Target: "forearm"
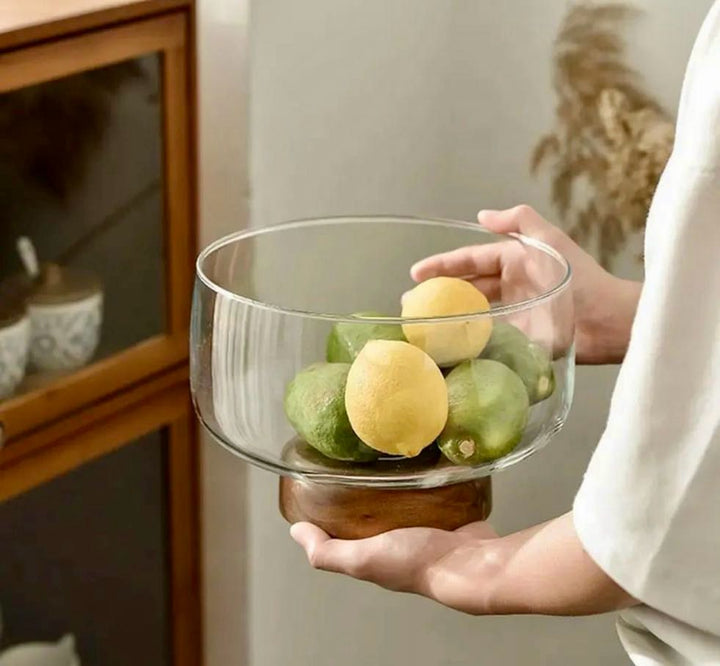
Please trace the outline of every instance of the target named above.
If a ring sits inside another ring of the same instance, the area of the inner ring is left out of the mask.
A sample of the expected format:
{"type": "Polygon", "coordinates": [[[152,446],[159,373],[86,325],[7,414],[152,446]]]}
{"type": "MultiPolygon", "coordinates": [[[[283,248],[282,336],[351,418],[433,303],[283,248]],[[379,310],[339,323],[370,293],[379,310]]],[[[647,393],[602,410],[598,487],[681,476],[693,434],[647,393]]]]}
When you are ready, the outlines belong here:
{"type": "Polygon", "coordinates": [[[588,319],[577,323],[578,362],[586,364],[614,364],[621,363],[625,356],[628,346],[632,327],[643,283],[611,277],[608,281],[605,289],[598,294],[592,294],[597,303],[584,305],[579,310],[592,313],[588,319]]]}
{"type": "Polygon", "coordinates": [[[423,593],[446,605],[474,614],[533,614],[573,616],[603,613],[631,606],[638,603],[605,574],[584,550],[574,528],[571,512],[554,520],[508,536],[479,541],[475,546],[453,553],[438,563],[429,571],[427,588],[423,593]]]}
{"type": "Polygon", "coordinates": [[[490,610],[493,614],[525,613],[558,615],[588,615],[616,610],[636,604],[635,600],[606,575],[585,551],[575,531],[571,512],[537,528],[508,537],[507,542],[498,544],[505,563],[489,598],[490,610]]]}

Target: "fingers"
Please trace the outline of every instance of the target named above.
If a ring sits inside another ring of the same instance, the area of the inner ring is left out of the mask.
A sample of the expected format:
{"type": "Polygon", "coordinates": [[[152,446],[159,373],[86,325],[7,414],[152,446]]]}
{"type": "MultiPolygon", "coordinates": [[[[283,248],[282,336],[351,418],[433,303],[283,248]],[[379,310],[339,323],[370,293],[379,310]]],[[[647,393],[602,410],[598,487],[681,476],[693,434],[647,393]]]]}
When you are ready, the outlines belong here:
{"type": "Polygon", "coordinates": [[[317,526],[309,523],[296,523],[291,526],[290,532],[291,536],[306,552],[308,559],[312,559],[315,553],[322,544],[330,540],[330,536],[317,526]]]}
{"type": "Polygon", "coordinates": [[[297,523],[291,527],[291,536],[305,551],[309,562],[314,568],[337,573],[342,573],[356,577],[362,577],[362,565],[365,561],[370,539],[351,541],[333,539],[321,529],[309,523],[297,523]]]}
{"type": "MultiPolygon", "coordinates": [[[[501,273],[503,262],[509,252],[518,251],[517,242],[500,242],[459,248],[452,251],[431,256],[421,260],[411,267],[411,278],[418,283],[436,276],[468,278],[497,275],[501,273]]],[[[522,205],[503,211],[479,211],[478,216],[479,223],[492,232],[504,234],[518,233],[543,239],[553,234],[556,229],[529,206],[522,205]]]]}
{"type": "Polygon", "coordinates": [[[553,228],[548,222],[533,209],[525,204],[509,209],[500,211],[490,210],[484,210],[479,212],[477,217],[480,224],[487,229],[496,233],[520,233],[528,236],[535,237],[544,233],[553,228]]]}
{"type": "MultiPolygon", "coordinates": [[[[518,250],[512,244],[500,242],[461,248],[429,257],[418,262],[411,267],[411,278],[418,283],[437,276],[444,276],[466,278],[500,275],[508,251],[518,250]]],[[[522,205],[502,211],[483,210],[478,213],[478,222],[490,231],[500,234],[518,233],[548,241],[556,229],[529,206],[522,205]]]]}
{"type": "Polygon", "coordinates": [[[502,282],[500,276],[494,277],[485,277],[477,278],[471,281],[474,286],[486,297],[491,304],[502,302],[502,282]]]}
{"type": "Polygon", "coordinates": [[[421,282],[430,278],[440,276],[458,277],[462,278],[486,275],[495,275],[501,273],[503,248],[499,242],[490,244],[459,248],[455,250],[425,258],[412,266],[410,271],[412,279],[417,282],[421,282]]]}

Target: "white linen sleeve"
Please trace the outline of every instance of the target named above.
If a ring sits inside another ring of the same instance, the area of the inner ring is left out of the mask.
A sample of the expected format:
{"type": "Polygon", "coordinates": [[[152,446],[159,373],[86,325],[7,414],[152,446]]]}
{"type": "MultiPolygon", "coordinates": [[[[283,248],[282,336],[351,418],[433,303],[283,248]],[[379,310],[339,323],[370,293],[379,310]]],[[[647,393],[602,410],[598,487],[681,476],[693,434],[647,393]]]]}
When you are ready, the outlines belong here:
{"type": "Polygon", "coordinates": [[[689,624],[720,635],[720,175],[717,170],[670,160],[653,203],[647,230],[646,277],[626,357],[615,388],[606,429],[592,459],[574,503],[574,523],[586,551],[611,578],[643,603],[689,624]]]}

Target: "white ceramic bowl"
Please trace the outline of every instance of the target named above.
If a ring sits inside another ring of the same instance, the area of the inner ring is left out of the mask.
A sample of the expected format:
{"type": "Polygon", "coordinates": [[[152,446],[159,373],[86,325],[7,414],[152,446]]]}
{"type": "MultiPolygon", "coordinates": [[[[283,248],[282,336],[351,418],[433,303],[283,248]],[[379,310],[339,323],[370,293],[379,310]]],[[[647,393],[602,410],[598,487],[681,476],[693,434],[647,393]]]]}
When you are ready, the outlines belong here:
{"type": "Polygon", "coordinates": [[[15,390],[25,375],[30,337],[30,322],[27,316],[23,317],[8,325],[0,328],[0,400],[9,397],[15,390]]]}
{"type": "Polygon", "coordinates": [[[98,346],[102,319],[103,294],[98,292],[80,300],[65,303],[47,304],[30,304],[28,308],[31,324],[30,361],[34,369],[42,371],[53,371],[72,370],[82,367],[90,361],[98,346]]]}

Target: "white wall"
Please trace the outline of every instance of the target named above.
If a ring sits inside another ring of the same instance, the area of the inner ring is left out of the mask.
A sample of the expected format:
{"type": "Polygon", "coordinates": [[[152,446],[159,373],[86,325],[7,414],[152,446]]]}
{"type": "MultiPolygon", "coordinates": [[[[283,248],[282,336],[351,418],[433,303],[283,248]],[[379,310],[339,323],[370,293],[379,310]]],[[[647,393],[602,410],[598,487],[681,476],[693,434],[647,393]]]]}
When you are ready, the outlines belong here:
{"type": "MultiPolygon", "coordinates": [[[[498,207],[526,201],[551,214],[546,184],[529,179],[526,163],[533,143],[552,121],[549,62],[551,42],[566,3],[561,1],[515,0],[504,2],[389,0],[378,2],[309,0],[299,3],[257,0],[253,6],[252,33],[251,137],[252,223],[258,225],[315,214],[390,212],[472,218],[479,207],[498,207]]],[[[626,664],[609,617],[569,620],[541,618],[466,618],[416,598],[398,596],[336,576],[313,572],[291,540],[276,508],[276,478],[253,470],[250,475],[249,631],[251,666],[310,664],[412,663],[418,666],[545,663],[626,664]]],[[[602,427],[615,373],[612,367],[579,372],[575,408],[565,431],[542,455],[496,478],[494,524],[505,532],[567,511],[602,427]]],[[[653,89],[671,109],[676,103],[685,59],[708,0],[681,3],[654,0],[652,14],[638,26],[634,52],[653,89]]],[[[638,273],[638,267],[628,264],[623,272],[638,273]]]]}
{"type": "MultiPolygon", "coordinates": [[[[203,0],[197,4],[199,123],[200,246],[248,224],[247,143],[247,3],[223,0],[203,0]]],[[[202,445],[203,563],[205,646],[205,662],[207,666],[228,666],[246,663],[246,568],[247,564],[246,503],[246,481],[245,466],[206,437],[202,445]]]]}
{"type": "MultiPolygon", "coordinates": [[[[533,143],[553,122],[549,64],[551,43],[566,3],[562,0],[508,0],[504,2],[468,2],[464,0],[343,0],[254,0],[251,25],[251,139],[252,225],[314,215],[391,212],[471,219],[479,207],[498,207],[525,201],[551,215],[546,184],[528,177],[527,160],[533,143]]],[[[246,622],[251,666],[413,663],[420,666],[484,664],[626,664],[609,617],[566,620],[543,618],[468,618],[419,599],[395,595],[343,578],[312,571],[287,534],[287,527],[277,512],[277,478],[252,469],[249,474],[246,622]]],[[[243,121],[242,96],[244,13],[236,0],[201,0],[202,61],[207,83],[203,87],[203,222],[207,237],[241,225],[244,143],[234,135],[243,121]]],[[[496,477],[494,523],[503,532],[566,512],[602,428],[615,374],[614,368],[581,369],[573,413],[562,435],[538,457],[496,477]]],[[[215,447],[206,449],[206,514],[208,651],[208,664],[242,664],[242,598],[240,512],[243,508],[241,468],[215,447]]],[[[653,90],[672,109],[676,104],[683,68],[694,34],[711,0],[643,0],[653,10],[638,26],[632,52],[653,90]]],[[[638,266],[626,261],[622,272],[638,274],[638,266]]]]}
{"type": "Polygon", "coordinates": [[[363,210],[379,212],[438,209],[449,150],[445,139],[443,87],[448,12],[445,3],[347,0],[340,2],[284,2],[280,0],[258,0],[253,4],[251,133],[253,198],[251,219],[254,226],[295,217],[363,210]]]}

